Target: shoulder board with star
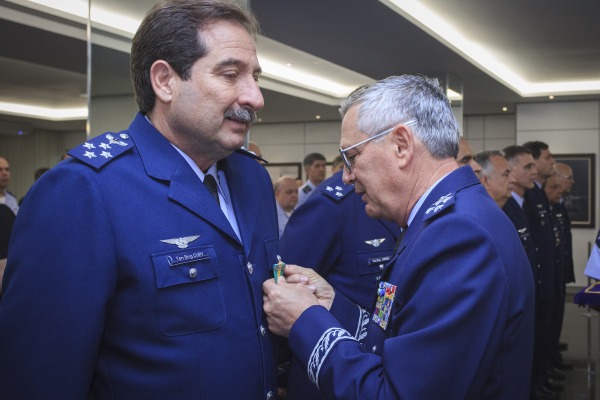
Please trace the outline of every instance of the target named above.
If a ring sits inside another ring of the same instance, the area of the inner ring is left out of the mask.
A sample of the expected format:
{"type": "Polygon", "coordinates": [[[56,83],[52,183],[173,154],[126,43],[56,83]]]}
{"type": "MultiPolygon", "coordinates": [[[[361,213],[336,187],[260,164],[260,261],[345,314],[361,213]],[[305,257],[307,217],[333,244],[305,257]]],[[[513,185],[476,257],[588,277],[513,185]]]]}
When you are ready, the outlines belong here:
{"type": "Polygon", "coordinates": [[[322,192],[328,197],[336,201],[339,201],[352,191],[355,187],[352,185],[336,184],[332,182],[332,184],[322,187],[322,192]]]}
{"type": "Polygon", "coordinates": [[[98,170],[111,161],[134,147],[133,142],[125,131],[118,133],[109,132],[93,138],[74,148],[68,152],[69,155],[98,170]]]}
{"type": "MultiPolygon", "coordinates": [[[[455,198],[454,193],[449,193],[443,196],[442,196],[436,201],[428,206],[425,210],[423,220],[427,220],[433,217],[444,213],[444,211],[450,209],[455,203],[455,198]]],[[[425,204],[422,206],[425,207],[425,204]]]]}

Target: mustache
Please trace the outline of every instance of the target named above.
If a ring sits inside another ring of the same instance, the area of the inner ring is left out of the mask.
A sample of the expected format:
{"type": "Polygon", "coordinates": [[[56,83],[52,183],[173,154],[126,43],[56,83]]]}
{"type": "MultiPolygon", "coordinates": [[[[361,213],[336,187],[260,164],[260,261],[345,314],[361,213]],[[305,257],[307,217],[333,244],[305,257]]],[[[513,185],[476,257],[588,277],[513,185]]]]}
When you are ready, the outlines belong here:
{"type": "Polygon", "coordinates": [[[226,110],[224,115],[226,119],[230,119],[235,121],[249,124],[253,124],[257,120],[256,112],[251,111],[243,108],[230,108],[226,110]]]}

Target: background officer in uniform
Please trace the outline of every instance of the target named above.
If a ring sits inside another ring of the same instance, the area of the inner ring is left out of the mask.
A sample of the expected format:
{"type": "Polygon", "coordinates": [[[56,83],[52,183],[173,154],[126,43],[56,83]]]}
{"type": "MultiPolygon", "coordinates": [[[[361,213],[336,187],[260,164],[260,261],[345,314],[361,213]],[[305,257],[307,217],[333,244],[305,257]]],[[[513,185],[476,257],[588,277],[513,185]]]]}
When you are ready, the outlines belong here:
{"type": "Polygon", "coordinates": [[[538,271],[538,295],[540,303],[540,329],[543,335],[543,377],[537,388],[544,391],[549,388],[560,389],[561,382],[555,379],[560,377],[555,377],[553,356],[558,346],[558,338],[555,333],[562,309],[559,303],[561,286],[564,286],[564,241],[557,222],[551,212],[549,203],[543,187],[546,182],[554,173],[553,167],[555,162],[548,145],[540,141],[530,141],[522,145],[530,150],[534,159],[537,172],[534,187],[525,192],[525,200],[536,250],[536,260],[540,267],[538,271]]]}
{"type": "MultiPolygon", "coordinates": [[[[304,206],[295,211],[287,225],[280,242],[280,253],[286,262],[312,268],[327,280],[338,292],[365,309],[370,309],[374,303],[377,284],[384,267],[392,258],[397,238],[400,232],[399,226],[388,221],[377,220],[369,218],[364,211],[364,204],[352,185],[345,185],[342,181],[342,171],[339,171],[319,185],[304,206]]],[[[306,374],[297,361],[292,361],[287,381],[287,392],[289,400],[318,399],[322,397],[307,378],[306,374]]]]}
{"type": "Polygon", "coordinates": [[[326,159],[321,153],[310,153],[304,158],[303,163],[307,177],[306,181],[298,190],[298,202],[297,207],[299,207],[312,195],[314,190],[326,177],[326,159]]]}
{"type": "Polygon", "coordinates": [[[344,182],[353,184],[365,203],[366,213],[371,217],[392,220],[405,229],[398,251],[381,276],[374,306],[368,312],[348,300],[312,270],[295,266],[285,267],[286,279],[266,281],[263,286],[269,329],[288,338],[290,348],[312,381],[327,398],[336,399],[473,399],[524,399],[528,397],[533,327],[533,284],[527,259],[513,225],[487,194],[470,167],[458,167],[456,161],[459,138],[458,126],[443,90],[437,82],[420,76],[405,75],[377,81],[356,98],[352,97],[342,104],[341,154],[345,157],[344,182]]]}
{"type": "Polygon", "coordinates": [[[262,284],[277,261],[278,236],[274,195],[268,174],[249,152],[239,151],[263,99],[257,83],[260,70],[253,37],[257,29],[255,19],[239,6],[210,1],[176,0],[156,6],[147,14],[133,40],[131,58],[133,81],[140,112],[126,131],[103,134],[70,151],[71,157],[45,173],[34,185],[15,221],[0,310],[0,397],[4,399],[275,399],[276,387],[275,353],[262,308],[262,284]]]}

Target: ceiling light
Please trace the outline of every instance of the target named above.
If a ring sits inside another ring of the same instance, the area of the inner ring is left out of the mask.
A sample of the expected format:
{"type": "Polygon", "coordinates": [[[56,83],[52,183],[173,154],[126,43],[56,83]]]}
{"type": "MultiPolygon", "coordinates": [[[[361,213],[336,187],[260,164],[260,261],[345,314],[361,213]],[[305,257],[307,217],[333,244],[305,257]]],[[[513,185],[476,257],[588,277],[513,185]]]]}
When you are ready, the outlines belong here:
{"type": "Polygon", "coordinates": [[[0,112],[5,114],[29,117],[47,119],[45,120],[58,121],[85,120],[88,115],[87,108],[54,108],[24,104],[4,102],[0,102],[0,112]]]}
{"type": "Polygon", "coordinates": [[[508,108],[506,107],[502,107],[502,111],[505,112],[509,111],[508,110],[508,108]]]}
{"type": "MultiPolygon", "coordinates": [[[[257,51],[262,70],[260,86],[272,90],[330,105],[337,105],[359,86],[373,82],[373,79],[296,49],[259,35],[257,39],[257,51]]],[[[91,13],[91,19],[94,27],[130,39],[138,28],[141,20],[125,16],[97,6],[92,2],[91,13]]],[[[88,15],[87,0],[10,0],[13,2],[70,19],[75,18],[79,22],[88,15]]],[[[123,47],[108,41],[101,44],[124,52],[123,47]]],[[[97,44],[104,39],[98,35],[92,35],[92,41],[97,44]]]]}
{"type": "Polygon", "coordinates": [[[544,96],[555,93],[574,95],[579,94],[592,94],[600,92],[600,81],[585,81],[533,83],[526,80],[500,61],[500,56],[494,53],[493,49],[485,47],[464,36],[457,27],[416,0],[379,0],[384,4],[416,25],[445,45],[477,66],[489,75],[524,97],[531,97],[544,96]]]}
{"type": "Polygon", "coordinates": [[[551,95],[547,97],[551,100],[555,99],[554,98],[554,97],[555,96],[551,95]]]}

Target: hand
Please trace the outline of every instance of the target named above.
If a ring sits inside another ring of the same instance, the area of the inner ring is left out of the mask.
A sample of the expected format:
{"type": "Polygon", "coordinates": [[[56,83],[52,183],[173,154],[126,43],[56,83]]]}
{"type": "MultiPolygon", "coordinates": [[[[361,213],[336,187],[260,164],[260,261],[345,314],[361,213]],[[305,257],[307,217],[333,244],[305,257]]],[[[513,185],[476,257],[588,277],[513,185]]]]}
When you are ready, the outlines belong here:
{"type": "MultiPolygon", "coordinates": [[[[271,332],[288,338],[291,327],[303,312],[308,308],[319,303],[317,298],[304,282],[296,283],[287,283],[285,279],[280,278],[276,284],[273,278],[268,280],[263,283],[263,308],[266,314],[268,325],[271,332]]],[[[303,280],[306,281],[306,276],[303,280]]]]}
{"type": "Polygon", "coordinates": [[[313,270],[308,268],[304,268],[296,265],[288,264],[285,268],[284,273],[285,279],[287,283],[304,283],[314,293],[318,300],[320,305],[324,306],[328,310],[330,310],[332,304],[335,296],[335,292],[332,286],[321,276],[313,270]]]}

